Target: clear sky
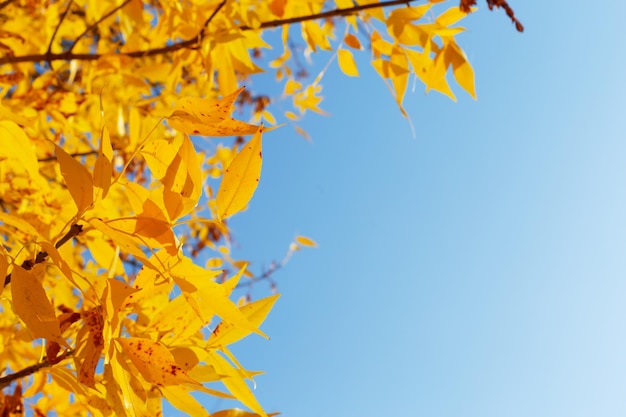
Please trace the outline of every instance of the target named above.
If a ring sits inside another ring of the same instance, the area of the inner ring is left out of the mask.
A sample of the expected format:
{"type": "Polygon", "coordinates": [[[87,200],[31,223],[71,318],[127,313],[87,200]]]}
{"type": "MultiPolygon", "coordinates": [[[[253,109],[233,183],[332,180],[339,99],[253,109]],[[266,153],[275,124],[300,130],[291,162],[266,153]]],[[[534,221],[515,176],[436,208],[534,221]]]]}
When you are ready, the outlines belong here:
{"type": "MultiPolygon", "coordinates": [[[[417,131],[415,139],[384,85],[367,62],[367,52],[359,59],[360,78],[346,78],[333,63],[324,79],[324,107],[331,117],[309,115],[302,124],[314,139],[310,144],[287,127],[265,134],[262,182],[247,212],[237,215],[231,223],[236,238],[244,247],[236,254],[256,260],[253,269],[281,256],[287,244],[299,233],[314,238],[321,247],[296,254],[287,267],[275,275],[282,296],[262,328],[272,340],[252,336],[233,349],[244,367],[267,372],[257,378],[256,394],[267,411],[279,411],[288,417],[351,416],[397,416],[457,417],[626,416],[626,163],[626,49],[623,22],[626,6],[621,0],[598,2],[536,2],[509,0],[527,31],[519,35],[502,11],[489,12],[484,1],[479,1],[480,11],[463,21],[468,31],[458,37],[476,71],[477,102],[456,88],[457,104],[435,92],[424,96],[422,84],[404,102],[417,131]]],[[[256,298],[270,293],[262,283],[252,291],[256,298]]],[[[227,406],[209,401],[208,408],[227,406]]],[[[322,66],[328,57],[314,58],[322,66]]]]}

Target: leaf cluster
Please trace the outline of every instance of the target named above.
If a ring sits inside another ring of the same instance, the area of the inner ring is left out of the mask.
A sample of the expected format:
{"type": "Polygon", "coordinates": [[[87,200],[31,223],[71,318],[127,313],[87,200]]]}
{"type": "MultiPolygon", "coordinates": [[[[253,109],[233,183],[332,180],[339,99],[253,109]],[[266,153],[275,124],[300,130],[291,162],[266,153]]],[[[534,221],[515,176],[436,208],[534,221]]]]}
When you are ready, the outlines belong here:
{"type": "MultiPolygon", "coordinates": [[[[422,81],[426,91],[435,90],[455,100],[450,78],[475,99],[474,72],[456,37],[465,30],[457,25],[471,10],[471,0],[442,10],[436,1],[313,0],[224,0],[165,2],[147,0],[24,2],[8,0],[0,4],[0,276],[6,277],[0,296],[0,361],[3,365],[0,389],[5,389],[0,406],[2,415],[23,410],[24,399],[35,415],[149,416],[162,414],[162,399],[191,416],[209,415],[191,392],[239,401],[253,413],[225,409],[214,416],[267,415],[254,396],[249,384],[259,372],[246,369],[232,353],[229,346],[254,333],[266,338],[260,327],[279,294],[252,301],[248,296],[237,299],[234,290],[269,277],[299,249],[316,245],[305,236],[297,236],[283,259],[256,278],[245,261],[232,256],[228,218],[246,209],[261,179],[264,125],[285,121],[306,136],[297,123],[307,112],[321,113],[323,70],[311,77],[309,59],[316,53],[334,63],[348,76],[358,76],[364,65],[355,55],[363,52],[403,113],[404,99],[410,79],[422,81]],[[242,87],[264,71],[274,75],[281,96],[242,87]],[[272,35],[279,40],[272,45],[266,39],[272,35]]],[[[501,6],[518,23],[506,2],[488,1],[489,6],[501,6]]]]}

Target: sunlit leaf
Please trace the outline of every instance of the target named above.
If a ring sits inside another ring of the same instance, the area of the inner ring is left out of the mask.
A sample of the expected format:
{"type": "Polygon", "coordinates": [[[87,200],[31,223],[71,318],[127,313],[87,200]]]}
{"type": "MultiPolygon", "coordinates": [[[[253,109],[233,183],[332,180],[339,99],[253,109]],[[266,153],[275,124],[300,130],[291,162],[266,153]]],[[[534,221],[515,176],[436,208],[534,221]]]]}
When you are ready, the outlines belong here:
{"type": "Polygon", "coordinates": [[[240,151],[225,171],[216,199],[218,214],[218,218],[223,220],[237,213],[245,208],[252,197],[258,185],[260,177],[262,164],[262,137],[263,127],[259,127],[256,133],[253,137],[240,151]]]}
{"type": "Polygon", "coordinates": [[[101,198],[105,198],[108,192],[111,182],[113,170],[112,162],[113,156],[113,152],[108,129],[104,127],[101,140],[100,141],[100,146],[97,159],[94,166],[93,179],[94,188],[95,187],[101,190],[101,198]]]}
{"type": "Polygon", "coordinates": [[[69,191],[80,213],[82,211],[93,204],[93,181],[92,176],[85,166],[84,166],[61,148],[59,146],[55,146],[57,158],[64,179],[67,185],[69,191]]]}
{"type": "Polygon", "coordinates": [[[339,66],[343,73],[349,76],[353,76],[354,77],[359,76],[359,73],[355,63],[354,58],[352,54],[349,50],[345,49],[340,49],[337,51],[338,55],[338,62],[339,66]]]}
{"type": "Polygon", "coordinates": [[[317,247],[317,243],[313,240],[307,237],[303,236],[296,236],[295,241],[296,239],[296,242],[304,246],[315,247],[317,247]]]}
{"type": "Polygon", "coordinates": [[[149,382],[159,385],[179,385],[184,383],[197,384],[197,382],[190,378],[187,374],[175,361],[172,355],[166,347],[157,342],[148,339],[132,337],[134,338],[117,338],[116,342],[120,344],[124,352],[143,377],[149,382]]]}
{"type": "MultiPolygon", "coordinates": [[[[35,338],[43,338],[58,343],[63,346],[68,346],[65,340],[61,335],[59,322],[55,314],[54,309],[40,281],[36,276],[34,272],[25,269],[18,265],[15,265],[12,271],[11,290],[13,305],[17,314],[27,327],[35,338]]],[[[36,270],[43,273],[42,265],[37,265],[36,270]]]]}
{"type": "Polygon", "coordinates": [[[189,416],[210,417],[209,413],[206,410],[192,395],[183,388],[179,386],[161,386],[160,390],[171,405],[189,416]]]}
{"type": "Polygon", "coordinates": [[[174,107],[172,114],[168,118],[168,123],[174,128],[184,133],[191,135],[216,136],[245,135],[257,132],[258,126],[251,125],[234,119],[229,116],[232,112],[233,104],[239,94],[243,91],[243,87],[233,93],[219,100],[215,100],[191,97],[186,97],[179,100],[174,107]]]}

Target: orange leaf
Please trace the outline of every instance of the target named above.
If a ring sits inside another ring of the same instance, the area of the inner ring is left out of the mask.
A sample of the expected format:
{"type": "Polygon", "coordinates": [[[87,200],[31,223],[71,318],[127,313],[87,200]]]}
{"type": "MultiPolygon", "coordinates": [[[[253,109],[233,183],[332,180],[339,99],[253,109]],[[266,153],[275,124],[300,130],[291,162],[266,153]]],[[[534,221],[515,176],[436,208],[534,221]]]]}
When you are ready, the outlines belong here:
{"type": "Polygon", "coordinates": [[[65,181],[69,191],[80,213],[82,211],[93,204],[93,188],[94,186],[92,177],[87,168],[67,153],[57,145],[55,145],[57,158],[61,169],[61,173],[65,181]]]}
{"type": "Polygon", "coordinates": [[[351,48],[361,50],[362,48],[361,44],[359,40],[355,35],[351,34],[347,34],[344,39],[345,44],[351,48]]]}
{"type": "MultiPolygon", "coordinates": [[[[58,343],[63,346],[68,346],[60,333],[60,326],[53,307],[41,283],[33,271],[27,270],[16,264],[12,270],[11,289],[14,308],[17,314],[35,338],[43,338],[58,343]]],[[[35,266],[34,270],[45,272],[45,265],[39,264],[35,266]]]]}
{"type": "Polygon", "coordinates": [[[258,185],[260,177],[262,164],[262,138],[263,126],[260,126],[253,138],[245,145],[235,157],[225,171],[216,199],[218,219],[222,220],[235,214],[244,209],[252,197],[258,185]]]}

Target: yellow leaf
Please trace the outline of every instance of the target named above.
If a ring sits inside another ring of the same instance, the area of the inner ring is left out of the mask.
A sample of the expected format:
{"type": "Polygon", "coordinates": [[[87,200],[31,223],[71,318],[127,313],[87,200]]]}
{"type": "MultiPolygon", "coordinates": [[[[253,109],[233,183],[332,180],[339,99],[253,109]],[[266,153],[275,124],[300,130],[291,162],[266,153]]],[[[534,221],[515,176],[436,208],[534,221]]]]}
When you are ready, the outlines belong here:
{"type": "Polygon", "coordinates": [[[253,324],[247,318],[228,297],[227,288],[211,280],[211,275],[217,275],[211,271],[206,271],[202,274],[195,273],[192,265],[188,261],[187,265],[178,265],[171,270],[172,277],[185,296],[191,308],[193,308],[204,323],[209,323],[212,316],[217,315],[225,321],[235,326],[248,331],[254,332],[266,338],[268,337],[253,324]]]}
{"type": "Polygon", "coordinates": [[[298,120],[300,119],[299,116],[294,113],[290,111],[286,111],[285,114],[286,117],[292,120],[298,120]]]}
{"type": "Polygon", "coordinates": [[[218,218],[222,220],[235,214],[244,209],[252,197],[258,185],[260,177],[262,164],[262,138],[263,126],[260,126],[253,138],[238,153],[225,171],[223,178],[218,191],[216,201],[218,214],[218,218]]]}
{"type": "Polygon", "coordinates": [[[340,68],[344,74],[355,77],[359,76],[358,70],[352,54],[349,50],[345,49],[340,49],[337,51],[338,55],[338,63],[340,68]]]}
{"type": "Polygon", "coordinates": [[[130,338],[117,338],[116,340],[121,346],[126,355],[144,378],[149,382],[158,385],[178,385],[186,383],[195,384],[200,384],[187,375],[187,374],[175,361],[173,356],[166,347],[157,342],[148,339],[132,337],[130,338]]]}
{"type": "Polygon", "coordinates": [[[395,9],[389,13],[387,21],[387,26],[389,34],[400,41],[405,27],[410,26],[410,22],[421,19],[427,11],[432,7],[431,3],[418,6],[406,7],[395,9]]]}
{"type": "Polygon", "coordinates": [[[190,394],[183,387],[177,386],[164,386],[159,389],[172,406],[183,412],[189,416],[208,417],[210,416],[206,409],[190,394]]]}
{"type": "Polygon", "coordinates": [[[54,309],[40,281],[33,271],[39,271],[45,274],[45,265],[41,264],[37,264],[31,271],[25,269],[18,265],[15,265],[12,271],[11,288],[13,303],[15,310],[17,314],[35,338],[44,338],[50,341],[55,342],[63,346],[68,346],[63,338],[60,331],[59,321],[55,315],[54,309]]]}
{"type": "Polygon", "coordinates": [[[30,239],[34,237],[38,238],[38,240],[46,240],[30,223],[19,217],[0,211],[0,221],[15,228],[26,235],[26,240],[30,239]]]}
{"type": "MultiPolygon", "coordinates": [[[[251,331],[236,327],[227,322],[222,321],[215,329],[211,335],[208,342],[209,347],[225,346],[236,342],[249,335],[251,331]]],[[[267,315],[280,295],[276,294],[269,297],[264,298],[245,305],[239,309],[250,322],[257,327],[264,321],[267,315]]]]}
{"type": "Polygon", "coordinates": [[[163,178],[176,155],[183,143],[184,138],[180,135],[169,138],[161,138],[154,140],[152,140],[145,144],[141,150],[141,154],[145,159],[153,175],[158,179],[163,178]]]}
{"type": "Polygon", "coordinates": [[[70,267],[58,251],[56,247],[49,242],[45,241],[40,241],[39,243],[42,249],[48,254],[51,259],[53,263],[74,286],[76,288],[84,292],[87,288],[87,283],[82,286],[77,283],[74,278],[70,267]]]}
{"type": "Polygon", "coordinates": [[[87,168],[67,153],[57,145],[55,145],[57,158],[60,166],[61,172],[70,193],[80,213],[82,211],[93,204],[93,179],[87,168]]]}
{"type": "Polygon", "coordinates": [[[101,198],[105,199],[111,184],[113,169],[112,163],[113,153],[109,134],[108,130],[105,126],[102,132],[102,137],[100,143],[100,147],[97,159],[95,163],[93,175],[93,183],[95,187],[101,190],[101,198]]]}
{"type": "MultiPolygon", "coordinates": [[[[435,22],[443,27],[448,27],[456,23],[467,16],[467,13],[463,12],[458,6],[453,6],[435,18],[435,22]]],[[[470,10],[474,11],[478,9],[474,7],[470,10]]]]}
{"type": "Polygon", "coordinates": [[[345,44],[351,48],[361,50],[362,48],[361,44],[359,40],[355,35],[351,34],[347,34],[344,39],[345,44]]]}
{"type": "Polygon", "coordinates": [[[452,42],[445,46],[444,57],[446,61],[446,65],[451,64],[453,69],[453,75],[458,84],[476,100],[474,77],[474,72],[472,66],[467,60],[466,56],[456,43],[452,42]]]}
{"type": "Polygon", "coordinates": [[[112,239],[114,243],[127,253],[131,254],[146,265],[155,270],[157,269],[147,258],[143,252],[139,247],[142,243],[136,236],[133,236],[131,232],[119,230],[110,226],[99,219],[95,218],[89,220],[89,223],[101,232],[112,239]]]}
{"type": "Polygon", "coordinates": [[[137,383],[137,378],[133,372],[128,368],[127,362],[122,352],[114,348],[111,360],[105,363],[105,380],[110,387],[107,387],[107,393],[109,397],[113,397],[115,416],[141,417],[149,417],[146,407],[145,398],[145,392],[137,383]]]}
{"type": "Polygon", "coordinates": [[[170,126],[179,131],[190,135],[219,136],[231,136],[252,134],[257,131],[257,126],[251,125],[234,119],[230,117],[233,109],[233,105],[236,99],[245,87],[241,87],[233,93],[219,100],[206,99],[191,97],[185,97],[179,100],[174,107],[172,114],[167,118],[170,126]]]}
{"type": "Polygon", "coordinates": [[[245,381],[242,375],[246,373],[232,367],[228,361],[214,351],[209,351],[208,354],[209,363],[214,367],[218,374],[222,375],[222,382],[227,388],[236,398],[253,411],[264,417],[268,417],[264,411],[245,381]]]}
{"type": "Polygon", "coordinates": [[[19,164],[28,174],[32,178],[39,178],[39,172],[38,163],[34,147],[31,141],[20,127],[13,121],[2,120],[0,123],[0,161],[5,158],[15,159],[19,164]]]}
{"type": "Polygon", "coordinates": [[[311,239],[307,237],[303,236],[297,236],[295,239],[298,243],[304,246],[315,247],[317,247],[317,243],[311,239]]]}

